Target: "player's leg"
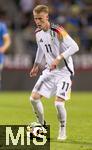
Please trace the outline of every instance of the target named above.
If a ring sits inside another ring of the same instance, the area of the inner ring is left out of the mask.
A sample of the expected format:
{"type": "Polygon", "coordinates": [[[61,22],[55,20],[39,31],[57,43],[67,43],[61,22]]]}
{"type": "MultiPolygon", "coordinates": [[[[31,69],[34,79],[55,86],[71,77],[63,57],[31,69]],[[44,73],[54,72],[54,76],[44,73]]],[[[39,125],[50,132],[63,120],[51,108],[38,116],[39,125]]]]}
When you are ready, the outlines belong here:
{"type": "Polygon", "coordinates": [[[67,115],[65,105],[65,101],[69,99],[70,99],[71,87],[71,81],[70,77],[67,77],[67,78],[63,76],[62,75],[61,79],[57,80],[59,81],[57,84],[56,99],[55,104],[57,111],[59,122],[59,134],[58,139],[65,140],[66,138],[66,127],[67,115]]]}
{"type": "Polygon", "coordinates": [[[57,97],[56,96],[55,105],[55,106],[57,110],[57,114],[59,122],[59,132],[58,139],[63,140],[67,139],[66,138],[66,119],[67,117],[65,105],[65,100],[61,99],[63,98],[57,97]]]}
{"type": "Polygon", "coordinates": [[[47,74],[47,75],[43,73],[38,80],[33,89],[30,99],[35,112],[37,114],[39,122],[42,124],[44,124],[44,113],[43,106],[41,101],[41,97],[43,96],[47,98],[48,98],[50,97],[54,87],[54,83],[53,85],[54,80],[55,79],[51,78],[51,76],[47,74]]]}
{"type": "Polygon", "coordinates": [[[34,111],[36,115],[37,119],[38,120],[40,124],[44,125],[44,113],[43,106],[41,100],[41,98],[42,96],[36,92],[32,92],[31,97],[30,95],[30,100],[34,111]]]}

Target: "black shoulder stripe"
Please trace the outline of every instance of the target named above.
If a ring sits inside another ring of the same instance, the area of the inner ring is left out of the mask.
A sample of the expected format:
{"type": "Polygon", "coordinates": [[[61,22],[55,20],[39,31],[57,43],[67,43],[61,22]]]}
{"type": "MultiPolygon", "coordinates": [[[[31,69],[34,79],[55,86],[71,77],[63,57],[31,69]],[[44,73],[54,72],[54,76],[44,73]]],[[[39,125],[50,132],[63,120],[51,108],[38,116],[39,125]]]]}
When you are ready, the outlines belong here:
{"type": "Polygon", "coordinates": [[[52,28],[50,29],[59,34],[60,34],[59,30],[56,29],[58,28],[52,28]]]}

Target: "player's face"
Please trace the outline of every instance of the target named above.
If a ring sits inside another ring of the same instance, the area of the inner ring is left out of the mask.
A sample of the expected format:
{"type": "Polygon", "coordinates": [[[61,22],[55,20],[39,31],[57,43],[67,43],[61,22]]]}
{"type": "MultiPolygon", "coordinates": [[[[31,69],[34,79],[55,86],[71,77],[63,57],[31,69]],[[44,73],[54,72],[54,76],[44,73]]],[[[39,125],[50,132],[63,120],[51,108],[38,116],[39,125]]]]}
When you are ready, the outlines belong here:
{"type": "Polygon", "coordinates": [[[47,27],[48,29],[48,23],[49,25],[48,18],[48,14],[44,12],[42,12],[38,14],[37,13],[33,13],[34,17],[34,20],[38,28],[45,30],[47,27]]]}

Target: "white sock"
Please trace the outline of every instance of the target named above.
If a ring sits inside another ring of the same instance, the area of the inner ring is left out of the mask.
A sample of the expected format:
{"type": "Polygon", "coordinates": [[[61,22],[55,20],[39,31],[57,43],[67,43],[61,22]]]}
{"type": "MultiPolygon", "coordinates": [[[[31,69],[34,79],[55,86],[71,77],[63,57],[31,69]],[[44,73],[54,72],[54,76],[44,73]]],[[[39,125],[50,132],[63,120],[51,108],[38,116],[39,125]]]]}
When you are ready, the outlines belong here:
{"type": "Polygon", "coordinates": [[[55,106],[57,110],[58,117],[60,124],[60,126],[61,130],[65,130],[66,128],[66,116],[67,118],[66,114],[66,110],[64,104],[64,102],[56,101],[55,102],[55,106]]]}
{"type": "Polygon", "coordinates": [[[42,103],[40,99],[35,100],[31,97],[30,96],[30,100],[33,107],[33,109],[40,124],[41,123],[43,126],[44,122],[44,112],[42,103]]]}

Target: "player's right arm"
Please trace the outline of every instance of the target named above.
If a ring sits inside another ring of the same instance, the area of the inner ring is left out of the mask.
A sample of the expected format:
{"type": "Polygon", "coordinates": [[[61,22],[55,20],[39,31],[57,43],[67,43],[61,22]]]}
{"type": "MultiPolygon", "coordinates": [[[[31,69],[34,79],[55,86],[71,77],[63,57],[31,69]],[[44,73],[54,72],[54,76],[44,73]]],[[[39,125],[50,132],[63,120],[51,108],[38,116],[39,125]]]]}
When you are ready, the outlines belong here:
{"type": "MultiPolygon", "coordinates": [[[[44,68],[42,67],[45,66],[45,56],[43,50],[41,48],[39,41],[39,33],[41,30],[40,31],[38,27],[35,32],[36,34],[36,38],[37,46],[38,46],[36,55],[35,59],[34,64],[30,72],[30,77],[32,77],[36,76],[39,72],[40,71],[44,68]]],[[[40,36],[41,36],[41,35],[40,34],[40,36]]]]}
{"type": "Polygon", "coordinates": [[[33,77],[37,75],[39,71],[39,67],[38,64],[34,63],[34,64],[30,72],[30,77],[33,77]]]}
{"type": "Polygon", "coordinates": [[[35,60],[34,64],[30,72],[30,77],[33,77],[37,75],[42,68],[43,62],[45,58],[44,59],[44,54],[39,45],[38,43],[38,47],[35,60]]]}

